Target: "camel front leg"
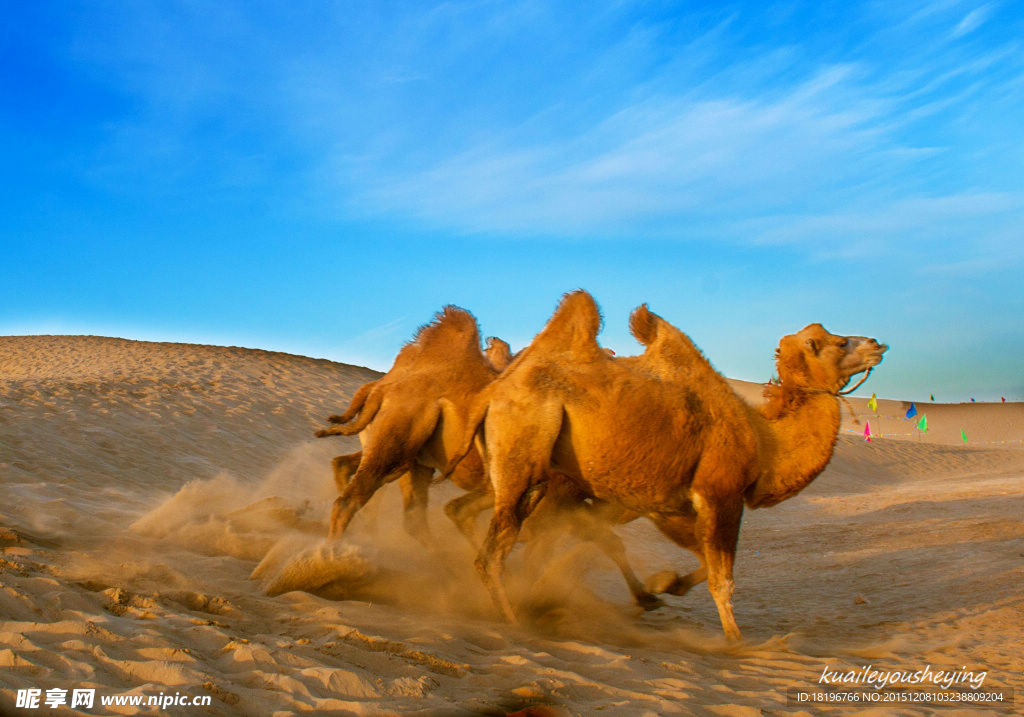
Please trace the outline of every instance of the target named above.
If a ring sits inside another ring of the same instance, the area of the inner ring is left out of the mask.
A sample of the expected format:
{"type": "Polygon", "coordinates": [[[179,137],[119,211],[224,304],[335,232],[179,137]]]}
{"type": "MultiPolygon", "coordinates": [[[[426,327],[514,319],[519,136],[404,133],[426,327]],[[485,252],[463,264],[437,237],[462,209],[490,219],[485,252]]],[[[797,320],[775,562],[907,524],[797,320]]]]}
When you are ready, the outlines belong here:
{"type": "Polygon", "coordinates": [[[734,590],[733,566],[743,506],[741,502],[720,502],[716,504],[705,498],[694,500],[698,518],[698,537],[703,545],[709,590],[715,602],[723,629],[727,638],[732,641],[742,641],[742,636],[733,613],[732,595],[734,590]]]}

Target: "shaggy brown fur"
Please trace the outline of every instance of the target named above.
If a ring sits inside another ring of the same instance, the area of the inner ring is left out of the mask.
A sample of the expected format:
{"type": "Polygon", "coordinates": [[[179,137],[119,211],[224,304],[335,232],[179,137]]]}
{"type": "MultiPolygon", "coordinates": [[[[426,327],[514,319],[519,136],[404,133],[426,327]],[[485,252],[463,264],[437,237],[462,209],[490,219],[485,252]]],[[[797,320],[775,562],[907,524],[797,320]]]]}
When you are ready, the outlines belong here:
{"type": "MultiPolygon", "coordinates": [[[[449,306],[403,348],[390,371],[383,377],[358,389],[350,407],[343,415],[329,417],[334,426],[317,432],[316,436],[349,435],[358,431],[363,450],[333,459],[334,480],[339,492],[332,512],[330,537],[340,537],[350,521],[382,484],[398,479],[403,493],[405,530],[426,546],[432,548],[426,516],[427,496],[434,469],[444,468],[465,431],[466,414],[472,401],[512,360],[508,344],[497,338],[488,339],[486,357],[481,353],[475,319],[466,311],[449,306]]],[[[598,511],[590,508],[572,484],[554,475],[545,478],[560,486],[551,491],[534,532],[545,532],[564,522],[579,538],[594,542],[617,564],[638,603],[648,609],[662,604],[638,580],[626,560],[624,545],[598,511]]],[[[478,452],[469,447],[469,456],[449,475],[453,482],[468,493],[447,503],[445,512],[467,538],[476,546],[475,525],[478,514],[493,505],[493,493],[478,452]]]]}
{"type": "Polygon", "coordinates": [[[628,520],[630,513],[648,516],[665,535],[698,555],[703,568],[683,578],[675,578],[661,587],[678,593],[707,578],[725,633],[731,639],[741,639],[732,608],[732,569],[744,502],[751,508],[772,505],[799,492],[823,470],[831,456],[841,417],[836,394],[852,376],[879,363],[887,347],[867,338],[834,336],[816,323],[780,341],[777,364],[779,384],[768,389],[768,404],[758,412],[737,396],[685,334],[641,305],[629,320],[633,335],[648,348],[641,356],[617,359],[606,355],[595,341],[601,318],[592,296],[580,290],[566,295],[546,327],[500,377],[479,395],[469,418],[466,436],[452,464],[478,439],[484,442],[488,471],[495,490],[495,512],[476,564],[498,607],[509,621],[516,620],[503,585],[503,563],[550,472],[562,473],[584,494],[610,505],[628,520]]]}

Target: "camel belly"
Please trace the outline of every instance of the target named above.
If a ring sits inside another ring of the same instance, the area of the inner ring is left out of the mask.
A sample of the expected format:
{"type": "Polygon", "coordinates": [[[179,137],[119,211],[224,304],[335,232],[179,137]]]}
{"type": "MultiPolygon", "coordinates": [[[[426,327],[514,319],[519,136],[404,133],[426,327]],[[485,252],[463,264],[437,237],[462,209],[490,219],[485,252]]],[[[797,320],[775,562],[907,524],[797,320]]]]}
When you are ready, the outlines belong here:
{"type": "Polygon", "coordinates": [[[689,436],[690,442],[673,440],[671,429],[662,433],[646,432],[610,431],[597,435],[582,430],[581,422],[567,415],[552,451],[552,468],[568,477],[589,495],[602,500],[613,502],[638,512],[681,512],[689,509],[688,491],[700,454],[697,436],[689,436]]]}

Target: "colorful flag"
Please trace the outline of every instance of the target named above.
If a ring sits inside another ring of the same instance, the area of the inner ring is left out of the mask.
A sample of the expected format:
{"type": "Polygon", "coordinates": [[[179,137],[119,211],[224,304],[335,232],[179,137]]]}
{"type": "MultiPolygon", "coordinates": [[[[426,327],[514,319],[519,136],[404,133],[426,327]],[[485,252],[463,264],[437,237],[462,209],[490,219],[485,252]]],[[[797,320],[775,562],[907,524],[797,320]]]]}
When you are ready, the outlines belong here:
{"type": "Polygon", "coordinates": [[[935,400],[934,394],[930,394],[931,403],[932,402],[936,401],[935,400]]]}
{"type": "Polygon", "coordinates": [[[927,432],[927,419],[926,414],[922,414],[922,416],[917,425],[918,429],[923,432],[927,432]]]}
{"type": "Polygon", "coordinates": [[[966,443],[967,441],[968,440],[964,429],[962,429],[961,432],[961,437],[963,442],[966,443]]]}
{"type": "Polygon", "coordinates": [[[866,441],[869,442],[871,441],[870,423],[866,421],[865,424],[864,436],[866,441]]]}
{"type": "Polygon", "coordinates": [[[975,398],[973,397],[970,398],[971,402],[975,402],[975,398]]]}
{"type": "Polygon", "coordinates": [[[913,401],[910,407],[906,413],[906,419],[910,419],[917,415],[916,405],[913,401]]]}
{"type": "Polygon", "coordinates": [[[873,393],[870,399],[867,404],[870,410],[877,413],[877,400],[875,394],[873,393]]]}
{"type": "Polygon", "coordinates": [[[1001,397],[1001,402],[1003,403],[1007,402],[1006,401],[1005,397],[1001,397]]]}

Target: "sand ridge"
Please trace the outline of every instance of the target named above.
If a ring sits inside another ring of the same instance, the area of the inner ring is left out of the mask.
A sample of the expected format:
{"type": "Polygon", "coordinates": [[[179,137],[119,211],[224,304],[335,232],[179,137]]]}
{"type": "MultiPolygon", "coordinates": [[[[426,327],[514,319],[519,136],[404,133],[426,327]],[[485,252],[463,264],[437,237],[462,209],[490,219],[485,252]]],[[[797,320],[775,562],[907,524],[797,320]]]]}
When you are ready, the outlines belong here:
{"type": "MultiPolygon", "coordinates": [[[[519,628],[497,622],[471,568],[472,553],[437,510],[449,486],[437,486],[430,518],[446,554],[430,555],[402,533],[394,491],[383,490],[377,508],[357,518],[341,550],[350,558],[350,573],[311,592],[266,593],[289,556],[322,549],[332,491],[328,459],[358,445],[353,439],[312,439],[324,416],[344,407],[354,388],[380,374],[342,364],[256,350],[80,337],[0,337],[0,713],[12,712],[16,688],[95,687],[101,694],[180,692],[213,696],[211,707],[181,709],[178,714],[506,714],[529,708],[555,714],[802,714],[802,708],[786,703],[787,689],[812,687],[825,666],[960,667],[987,669],[989,685],[1022,690],[1020,560],[1024,552],[1024,452],[993,444],[957,446],[961,423],[980,441],[1020,437],[1024,422],[1019,404],[928,406],[929,434],[866,443],[852,432],[842,434],[830,468],[800,496],[773,509],[747,512],[737,555],[735,608],[749,644],[739,649],[724,644],[713,602],[702,588],[656,612],[638,613],[614,568],[590,548],[564,539],[550,569],[531,575],[518,548],[509,564],[528,621],[519,628]],[[267,579],[249,578],[263,560],[267,579]]],[[[638,572],[691,567],[694,562],[640,520],[621,529],[638,572]]],[[[885,400],[878,413],[900,415],[904,402],[885,400]]],[[[925,706],[904,706],[901,714],[930,714],[925,706]]],[[[853,410],[864,420],[863,399],[852,399],[853,410]]]]}

